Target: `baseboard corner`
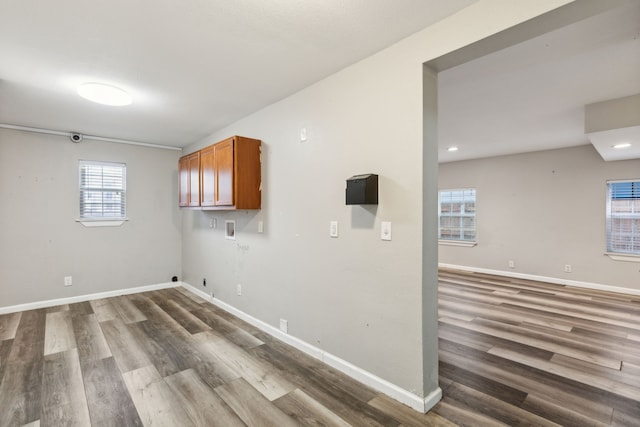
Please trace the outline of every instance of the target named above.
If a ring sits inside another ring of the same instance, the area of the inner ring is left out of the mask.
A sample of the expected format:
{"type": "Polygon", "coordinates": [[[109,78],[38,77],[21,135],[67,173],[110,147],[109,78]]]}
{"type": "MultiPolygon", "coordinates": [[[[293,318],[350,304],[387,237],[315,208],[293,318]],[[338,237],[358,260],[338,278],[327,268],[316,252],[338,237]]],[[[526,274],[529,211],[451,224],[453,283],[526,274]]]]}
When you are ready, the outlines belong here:
{"type": "Polygon", "coordinates": [[[417,411],[424,413],[433,407],[440,399],[442,394],[439,388],[424,398],[402,388],[337,356],[332,354],[296,337],[281,331],[277,328],[242,311],[217,298],[212,297],[201,290],[186,282],[181,282],[182,286],[215,305],[260,329],[264,332],[310,356],[323,362],[350,377],[408,406],[417,411]]]}
{"type": "Polygon", "coordinates": [[[19,304],[11,306],[0,307],[0,314],[5,314],[36,309],[52,307],[62,305],[88,301],[105,298],[151,291],[171,288],[180,286],[179,282],[166,282],[150,285],[145,285],[132,288],[128,288],[89,294],[39,301],[28,303],[19,304]]]}

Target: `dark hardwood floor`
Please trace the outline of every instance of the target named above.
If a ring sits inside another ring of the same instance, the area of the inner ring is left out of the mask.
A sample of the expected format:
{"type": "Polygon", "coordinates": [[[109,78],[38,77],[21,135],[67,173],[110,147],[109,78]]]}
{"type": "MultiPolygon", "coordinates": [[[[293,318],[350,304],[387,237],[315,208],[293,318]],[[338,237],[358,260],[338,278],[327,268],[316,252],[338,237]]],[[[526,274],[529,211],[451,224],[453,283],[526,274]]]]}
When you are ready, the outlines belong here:
{"type": "Polygon", "coordinates": [[[429,426],[556,425],[577,426],[608,425],[640,426],[640,297],[580,289],[501,277],[442,270],[440,280],[440,370],[443,398],[429,414],[419,414],[303,354],[181,288],[151,292],[4,315],[0,315],[0,426],[102,426],[155,425],[178,426],[429,426]]]}

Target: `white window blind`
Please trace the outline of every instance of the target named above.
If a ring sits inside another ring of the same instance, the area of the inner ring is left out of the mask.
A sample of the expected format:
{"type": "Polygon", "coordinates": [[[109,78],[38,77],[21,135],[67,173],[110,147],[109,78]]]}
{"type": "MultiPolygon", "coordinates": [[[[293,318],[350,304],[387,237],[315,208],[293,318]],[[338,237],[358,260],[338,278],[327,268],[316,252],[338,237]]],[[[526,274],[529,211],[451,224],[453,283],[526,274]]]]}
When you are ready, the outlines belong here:
{"type": "Polygon", "coordinates": [[[126,197],[126,165],[121,163],[115,163],[84,161],[80,161],[79,166],[80,201],[79,206],[81,219],[110,220],[126,219],[125,201],[126,197]]]}
{"type": "Polygon", "coordinates": [[[607,240],[607,252],[633,254],[640,254],[640,180],[634,181],[611,181],[607,183],[608,191],[606,214],[607,240]]]}
{"type": "Polygon", "coordinates": [[[473,187],[466,189],[445,190],[439,191],[439,221],[438,238],[442,240],[455,240],[473,242],[476,240],[476,191],[473,187]]]}

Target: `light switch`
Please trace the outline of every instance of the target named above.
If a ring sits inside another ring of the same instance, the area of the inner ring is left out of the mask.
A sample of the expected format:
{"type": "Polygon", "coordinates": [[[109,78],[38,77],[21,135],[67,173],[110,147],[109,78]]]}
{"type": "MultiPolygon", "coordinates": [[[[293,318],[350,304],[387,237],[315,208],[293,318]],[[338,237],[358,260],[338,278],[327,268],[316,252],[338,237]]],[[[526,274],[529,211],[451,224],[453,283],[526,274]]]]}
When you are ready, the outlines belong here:
{"type": "Polygon", "coordinates": [[[381,224],[381,239],[389,241],[392,240],[392,223],[390,222],[382,221],[381,224]]]}
{"type": "Polygon", "coordinates": [[[334,238],[338,237],[338,221],[331,221],[330,224],[330,237],[334,237],[334,238]]]}

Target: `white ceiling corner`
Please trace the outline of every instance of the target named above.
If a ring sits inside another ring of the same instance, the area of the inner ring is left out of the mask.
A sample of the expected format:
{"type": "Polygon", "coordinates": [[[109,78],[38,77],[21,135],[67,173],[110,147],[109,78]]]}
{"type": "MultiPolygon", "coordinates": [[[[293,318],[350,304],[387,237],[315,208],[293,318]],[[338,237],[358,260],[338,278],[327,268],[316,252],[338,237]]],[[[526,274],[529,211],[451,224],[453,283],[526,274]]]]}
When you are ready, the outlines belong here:
{"type": "Polygon", "coordinates": [[[320,1],[262,0],[199,0],[183,2],[156,0],[92,2],[83,0],[33,1],[0,0],[0,123],[80,133],[166,145],[184,146],[293,93],[418,31],[469,5],[477,0],[324,0],[320,1]],[[76,95],[76,87],[85,80],[109,83],[126,90],[135,98],[132,105],[118,109],[89,103],[76,95]]]}
{"type": "MultiPolygon", "coordinates": [[[[200,0],[179,3],[167,0],[88,2],[81,0],[42,2],[0,0],[0,123],[65,131],[179,147],[185,146],[390,45],[471,4],[476,0],[333,0],[294,2],[290,0],[200,0]],[[76,95],[76,86],[83,81],[100,81],[117,85],[133,94],[134,104],[118,109],[89,103],[76,95]]],[[[439,118],[440,162],[445,162],[590,144],[584,130],[584,105],[640,92],[640,1],[630,0],[619,7],[439,73],[439,118]],[[452,144],[460,148],[456,153],[445,151],[452,144]]]]}
{"type": "MultiPolygon", "coordinates": [[[[584,105],[640,93],[640,1],[627,1],[621,6],[439,73],[439,161],[445,162],[576,146],[589,144],[584,127],[584,105]],[[460,149],[454,153],[447,152],[446,147],[455,145],[460,149]]],[[[634,156],[635,150],[625,150],[627,156],[634,156]]]]}

